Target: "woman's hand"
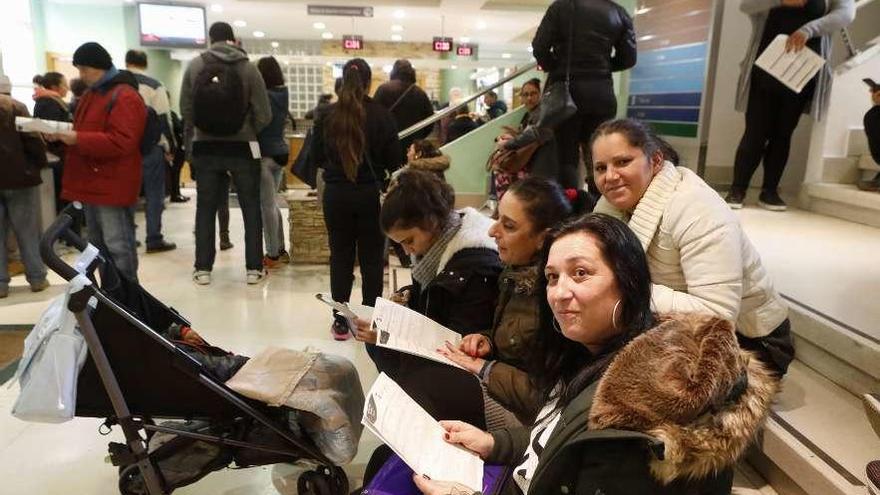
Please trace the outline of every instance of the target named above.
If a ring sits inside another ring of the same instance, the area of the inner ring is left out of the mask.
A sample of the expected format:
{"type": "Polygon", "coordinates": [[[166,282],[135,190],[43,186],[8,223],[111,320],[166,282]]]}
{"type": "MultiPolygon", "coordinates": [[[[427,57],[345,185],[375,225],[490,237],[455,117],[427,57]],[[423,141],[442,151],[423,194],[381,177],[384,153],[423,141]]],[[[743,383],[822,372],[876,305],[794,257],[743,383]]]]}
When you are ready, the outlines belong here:
{"type": "Polygon", "coordinates": [[[410,289],[402,289],[393,293],[389,296],[389,300],[397,304],[404,306],[408,306],[408,302],[410,297],[410,289]]]}
{"type": "Polygon", "coordinates": [[[808,39],[806,34],[799,30],[791,34],[788,38],[786,42],[786,52],[800,52],[805,46],[808,39]]]}
{"type": "Polygon", "coordinates": [[[486,336],[482,334],[469,334],[464,337],[459,345],[459,349],[469,356],[484,358],[490,354],[492,348],[490,339],[486,336]]]}
{"type": "Polygon", "coordinates": [[[377,340],[377,333],[371,327],[371,322],[359,318],[355,318],[354,322],[356,326],[355,331],[355,337],[358,341],[371,344],[376,344],[377,340]]]}
{"type": "Polygon", "coordinates": [[[475,492],[461,484],[443,481],[433,481],[423,475],[413,474],[413,480],[418,489],[425,495],[473,495],[475,492]]]}
{"type": "Polygon", "coordinates": [[[469,424],[461,421],[440,421],[440,425],[446,430],[444,437],[445,442],[455,445],[458,445],[478,455],[480,458],[485,460],[489,455],[494,447],[494,436],[469,424]]]}
{"type": "Polygon", "coordinates": [[[75,145],[77,142],[77,133],[73,131],[64,131],[59,133],[44,134],[44,138],[48,141],[53,142],[60,142],[67,145],[75,145]]]}
{"type": "Polygon", "coordinates": [[[454,347],[451,343],[447,342],[445,348],[436,349],[438,350],[436,351],[475,375],[479,373],[486,361],[481,358],[476,358],[466,354],[458,348],[454,347]]]}

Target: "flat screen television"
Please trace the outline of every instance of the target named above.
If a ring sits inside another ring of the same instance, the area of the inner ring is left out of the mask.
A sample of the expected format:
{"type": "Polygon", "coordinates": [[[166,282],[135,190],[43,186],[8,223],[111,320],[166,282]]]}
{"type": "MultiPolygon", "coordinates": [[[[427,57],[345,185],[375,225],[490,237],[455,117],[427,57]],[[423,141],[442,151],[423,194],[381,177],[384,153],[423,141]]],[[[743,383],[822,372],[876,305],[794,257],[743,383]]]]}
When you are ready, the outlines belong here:
{"type": "Polygon", "coordinates": [[[142,46],[166,48],[206,48],[206,12],[203,6],[161,3],[138,3],[139,30],[140,42],[142,46]]]}

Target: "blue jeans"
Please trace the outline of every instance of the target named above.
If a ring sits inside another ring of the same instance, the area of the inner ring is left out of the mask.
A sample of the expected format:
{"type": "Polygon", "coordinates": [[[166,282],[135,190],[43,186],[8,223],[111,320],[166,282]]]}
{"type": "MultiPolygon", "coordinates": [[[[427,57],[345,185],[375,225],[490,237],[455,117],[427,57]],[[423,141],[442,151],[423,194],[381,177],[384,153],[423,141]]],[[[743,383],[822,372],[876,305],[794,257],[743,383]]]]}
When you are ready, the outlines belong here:
{"type": "Polygon", "coordinates": [[[277,194],[283,175],[283,169],[273,158],[265,157],[261,159],[261,183],[260,187],[262,218],[266,254],[271,257],[277,257],[285,247],[282,215],[277,203],[277,194]]]}
{"type": "Polygon", "coordinates": [[[134,215],[131,207],[123,207],[83,204],[88,232],[89,242],[99,248],[104,256],[111,260],[118,271],[137,282],[138,259],[135,242],[134,221],[134,215]]]}
{"type": "Polygon", "coordinates": [[[10,281],[8,270],[8,257],[6,241],[9,226],[15,234],[21,256],[21,260],[25,267],[27,281],[32,284],[46,280],[47,270],[41,259],[39,251],[40,229],[38,193],[39,186],[21,189],[0,189],[0,287],[7,288],[10,281]]]}
{"type": "Polygon", "coordinates": [[[244,222],[246,270],[261,270],[263,254],[262,245],[262,225],[260,201],[260,167],[259,160],[244,157],[203,155],[193,157],[197,171],[196,249],[194,268],[200,271],[212,271],[216,254],[215,219],[224,194],[228,196],[228,173],[232,175],[244,222]]]}
{"type": "Polygon", "coordinates": [[[152,151],[143,157],[143,185],[145,200],[146,236],[146,244],[148,248],[163,242],[162,227],[162,213],[164,209],[165,185],[165,174],[166,162],[164,158],[164,150],[157,144],[152,151]]]}

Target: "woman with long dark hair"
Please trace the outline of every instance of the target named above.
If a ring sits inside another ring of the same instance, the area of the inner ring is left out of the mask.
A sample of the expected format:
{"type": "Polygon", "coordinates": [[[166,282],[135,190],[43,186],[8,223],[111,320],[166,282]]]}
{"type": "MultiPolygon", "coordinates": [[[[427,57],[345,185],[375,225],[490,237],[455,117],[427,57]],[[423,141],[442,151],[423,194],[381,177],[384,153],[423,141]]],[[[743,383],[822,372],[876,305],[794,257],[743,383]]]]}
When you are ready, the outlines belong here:
{"type": "MultiPolygon", "coordinates": [[[[352,292],[354,261],[357,252],[362,279],[362,303],[371,307],[382,293],[383,283],[383,254],[385,239],[379,223],[380,197],[386,177],[406,161],[397,134],[397,129],[392,115],[368,96],[373,73],[365,60],[359,58],[348,61],[343,68],[342,84],[338,93],[338,101],[330,106],[327,112],[319,115],[313,133],[312,151],[316,161],[324,167],[323,178],[326,185],[323,197],[323,209],[329,237],[330,257],[331,295],[336,302],[348,302],[352,292]]],[[[333,337],[338,340],[347,340],[351,334],[345,318],[336,315],[331,329],[333,337]]]]}
{"type": "Polygon", "coordinates": [[[257,63],[257,67],[266,85],[272,116],[271,122],[257,135],[261,154],[261,200],[262,220],[265,244],[265,253],[263,264],[265,268],[275,268],[290,261],[289,255],[285,250],[283,218],[277,203],[277,196],[284,174],[283,168],[287,163],[289,155],[289,147],[284,137],[286,123],[289,117],[289,95],[281,68],[276,59],[270,56],[261,58],[257,63]]]}
{"type": "MultiPolygon", "coordinates": [[[[734,465],[754,437],[767,413],[778,384],[769,371],[737,346],[731,323],[714,317],[690,315],[654,315],[651,310],[651,274],[638,238],[625,224],[607,215],[591,214],[561,225],[547,236],[541,264],[541,292],[550,325],[542,329],[536,342],[534,378],[545,391],[544,406],[533,426],[485,432],[460,421],[442,421],[445,441],[476,453],[488,463],[512,466],[512,493],[535,494],[552,493],[593,494],[726,495],[731,492],[734,465]]],[[[455,483],[433,480],[417,472],[413,482],[427,495],[478,493],[455,483]]]]}

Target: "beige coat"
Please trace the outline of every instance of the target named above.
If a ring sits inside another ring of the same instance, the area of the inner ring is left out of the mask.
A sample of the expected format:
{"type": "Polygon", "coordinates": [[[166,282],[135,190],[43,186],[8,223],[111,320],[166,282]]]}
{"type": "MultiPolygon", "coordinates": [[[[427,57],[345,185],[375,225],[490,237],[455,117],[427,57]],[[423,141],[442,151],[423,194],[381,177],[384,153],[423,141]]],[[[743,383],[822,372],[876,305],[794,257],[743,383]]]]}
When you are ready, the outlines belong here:
{"type": "Polygon", "coordinates": [[[691,170],[667,162],[652,181],[648,189],[631,215],[616,209],[602,197],[594,212],[609,214],[628,222],[645,248],[653,282],[652,309],[656,312],[695,312],[717,316],[736,323],[738,332],[750,338],[767,336],[788,317],[788,307],[774,288],[757,252],[743,231],[738,219],[719,195],[691,170]]]}

